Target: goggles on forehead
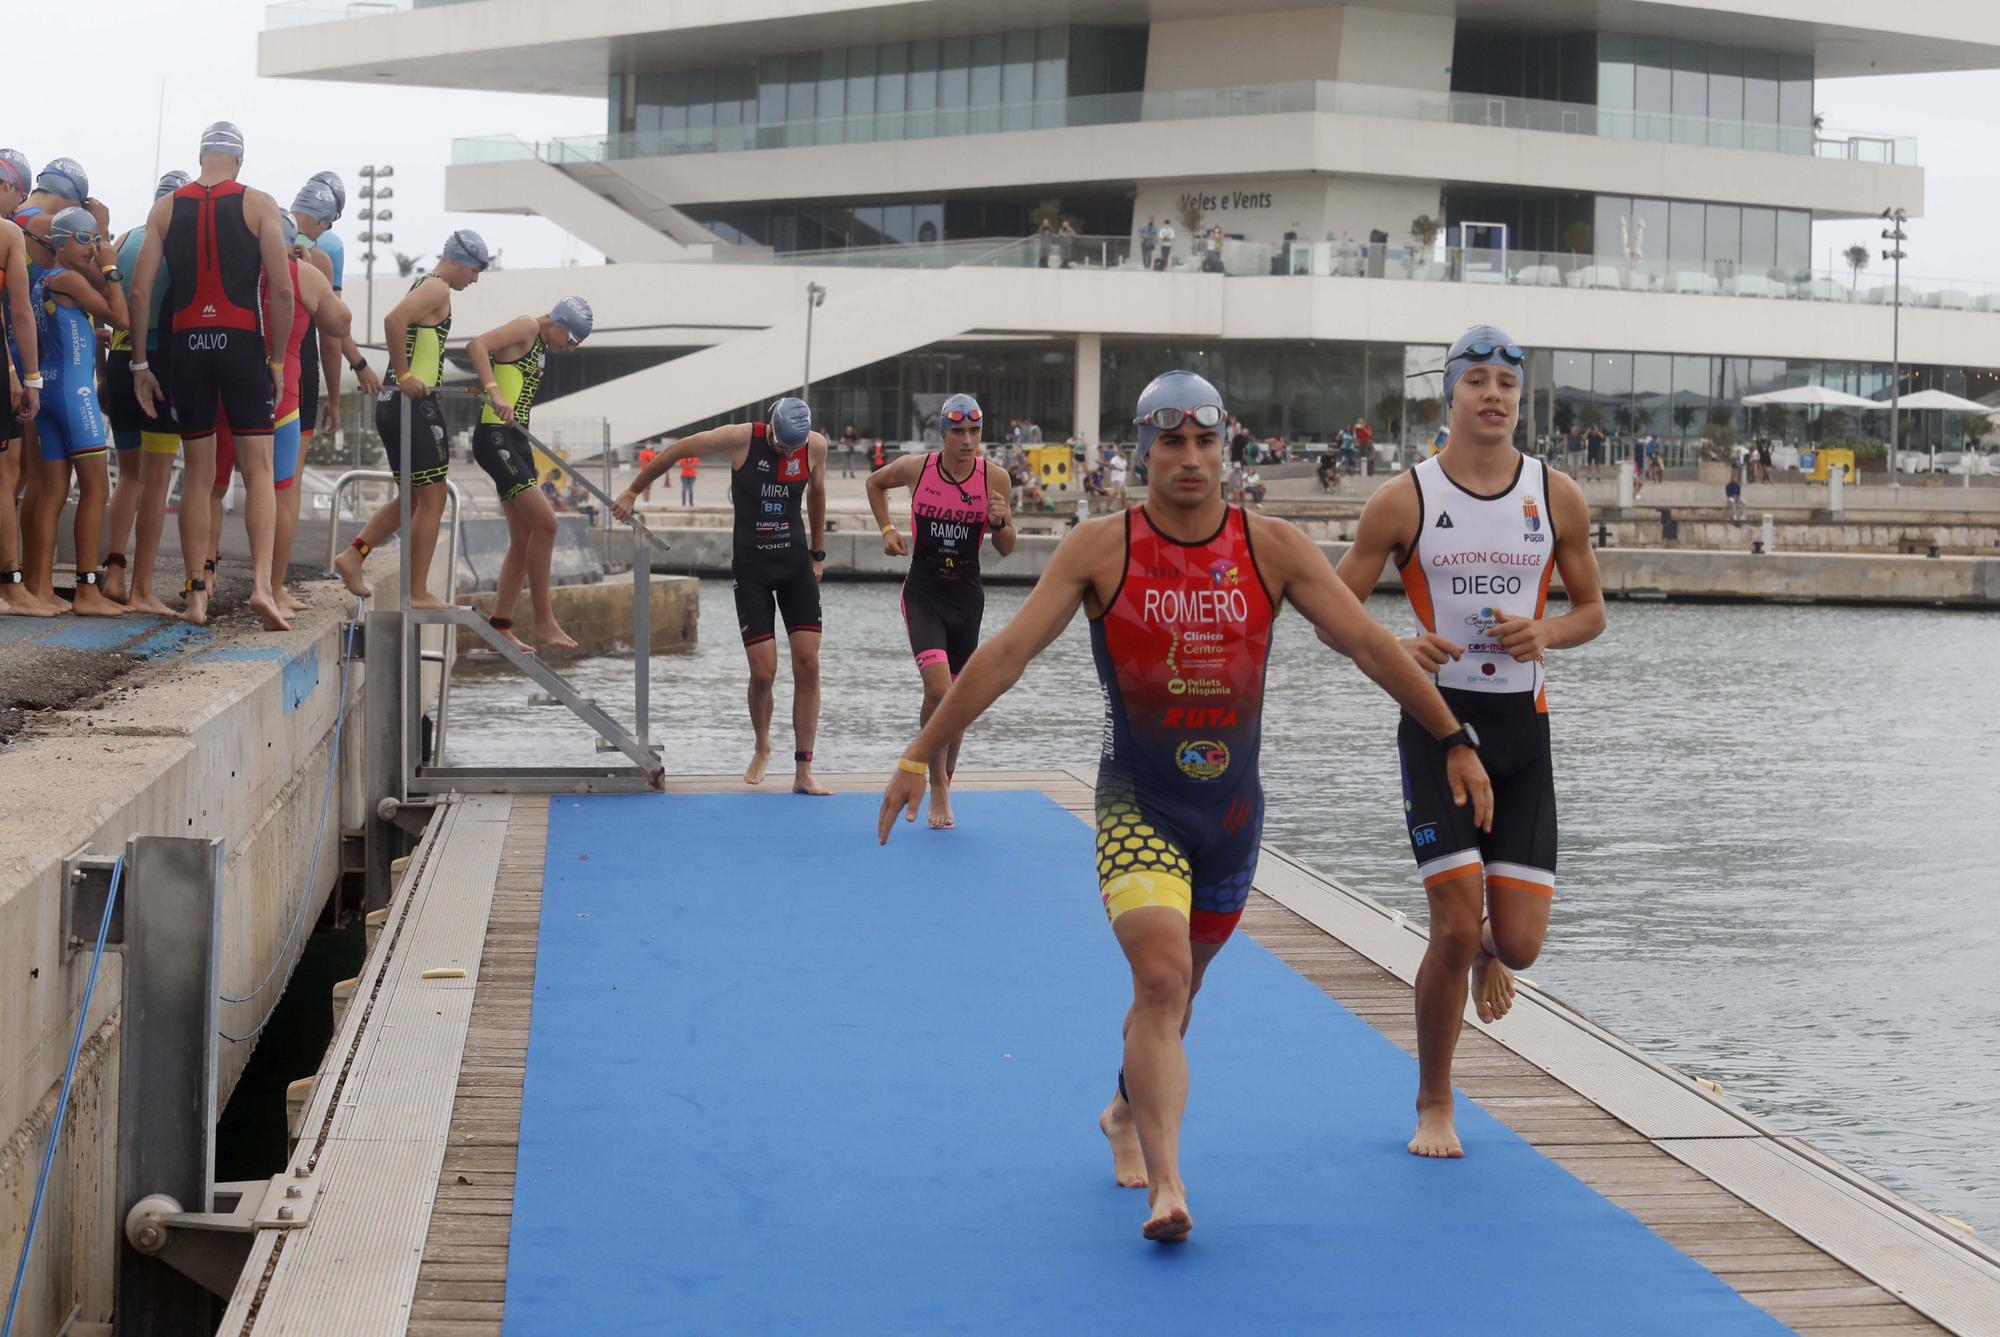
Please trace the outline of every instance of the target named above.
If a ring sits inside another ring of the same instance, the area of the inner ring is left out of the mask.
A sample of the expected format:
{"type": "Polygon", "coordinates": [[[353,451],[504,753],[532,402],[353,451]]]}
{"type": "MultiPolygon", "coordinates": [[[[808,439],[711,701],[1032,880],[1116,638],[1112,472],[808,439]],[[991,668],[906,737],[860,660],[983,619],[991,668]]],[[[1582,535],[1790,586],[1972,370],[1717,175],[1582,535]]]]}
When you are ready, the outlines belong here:
{"type": "Polygon", "coordinates": [[[1211,428],[1221,425],[1225,412],[1220,405],[1206,404],[1187,409],[1169,406],[1158,408],[1134,420],[1135,425],[1150,425],[1161,430],[1171,430],[1190,420],[1200,427],[1211,428]]]}
{"type": "Polygon", "coordinates": [[[943,415],[946,421],[955,424],[969,423],[980,424],[983,420],[982,410],[974,409],[972,410],[954,410],[946,411],[943,415]]]}
{"type": "Polygon", "coordinates": [[[1511,364],[1522,365],[1525,360],[1525,353],[1519,346],[1511,344],[1503,345],[1485,342],[1477,342],[1467,346],[1457,360],[1467,360],[1482,361],[1496,354],[1511,364]]]}

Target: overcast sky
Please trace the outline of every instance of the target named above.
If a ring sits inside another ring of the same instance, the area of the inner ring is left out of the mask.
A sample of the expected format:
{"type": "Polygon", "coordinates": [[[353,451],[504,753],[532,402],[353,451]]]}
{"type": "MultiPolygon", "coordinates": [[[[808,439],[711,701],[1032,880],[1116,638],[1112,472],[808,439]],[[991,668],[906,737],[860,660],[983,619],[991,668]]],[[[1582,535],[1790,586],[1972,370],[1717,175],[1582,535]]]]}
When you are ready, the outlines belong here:
{"type": "MultiPolygon", "coordinates": [[[[540,218],[492,214],[447,214],[441,205],[453,138],[509,132],[531,140],[597,132],[605,126],[603,101],[257,78],[256,38],[264,23],[264,6],[247,0],[121,0],[109,6],[34,5],[31,44],[17,49],[0,84],[0,144],[20,148],[37,168],[58,154],[82,161],[120,231],[141,218],[160,170],[194,170],[199,131],[212,119],[234,119],[246,135],[245,181],[271,191],[287,207],[302,180],[328,167],[343,174],[351,199],[340,226],[354,270],[360,269],[359,167],[368,160],[395,165],[391,249],[432,257],[451,228],[469,226],[481,232],[510,268],[599,262],[599,255],[540,218]]],[[[2000,135],[2000,72],[1825,81],[1817,97],[1828,128],[1916,136],[1926,176],[1926,215],[1911,225],[1908,270],[1914,276],[2000,283],[2000,256],[1992,242],[2000,185],[1992,156],[2000,135]]],[[[1871,249],[1870,278],[1883,273],[1879,222],[1817,224],[1813,264],[1859,240],[1871,249]]]]}

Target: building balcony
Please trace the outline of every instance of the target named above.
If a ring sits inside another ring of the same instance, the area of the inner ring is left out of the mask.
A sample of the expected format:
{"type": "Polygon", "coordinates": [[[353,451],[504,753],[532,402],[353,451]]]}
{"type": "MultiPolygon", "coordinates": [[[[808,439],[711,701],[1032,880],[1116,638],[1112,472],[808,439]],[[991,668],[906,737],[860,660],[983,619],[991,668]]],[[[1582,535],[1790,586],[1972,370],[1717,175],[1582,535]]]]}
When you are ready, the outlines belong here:
{"type": "Polygon", "coordinates": [[[557,165],[705,154],[933,139],[995,133],[1308,113],[1318,113],[1822,157],[1854,162],[1910,166],[1917,163],[1917,140],[1883,133],[1830,131],[1714,118],[1604,109],[1588,105],[1327,81],[1217,88],[1149,91],[955,108],[933,108],[800,120],[645,129],[619,134],[570,137],[532,144],[512,137],[477,137],[454,141],[454,164],[475,164],[535,155],[557,165]]]}

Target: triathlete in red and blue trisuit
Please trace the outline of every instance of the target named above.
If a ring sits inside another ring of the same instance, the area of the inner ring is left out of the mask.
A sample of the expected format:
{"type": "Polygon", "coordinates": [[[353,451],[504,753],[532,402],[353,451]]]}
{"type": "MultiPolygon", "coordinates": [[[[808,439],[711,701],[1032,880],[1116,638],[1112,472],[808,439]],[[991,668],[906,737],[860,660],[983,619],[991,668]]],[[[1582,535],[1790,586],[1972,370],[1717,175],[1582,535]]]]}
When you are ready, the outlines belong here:
{"type": "Polygon", "coordinates": [[[1091,623],[1094,656],[1105,701],[1105,718],[1096,792],[1096,855],[1102,898],[1110,919],[1148,904],[1172,906],[1188,916],[1192,941],[1219,944],[1232,934],[1247,900],[1258,857],[1263,805],[1258,765],[1262,697],[1275,608],[1257,568],[1245,513],[1232,505],[1215,535],[1202,543],[1182,544],[1157,532],[1140,505],[1126,514],[1126,561],[1123,579],[1103,613],[1091,623]]]}
{"type": "Polygon", "coordinates": [[[751,441],[743,461],[732,473],[730,487],[734,513],[731,569],[740,630],[746,647],[774,639],[777,614],[782,614],[788,634],[821,631],[822,619],[819,590],[801,504],[811,480],[809,421],[794,447],[780,447],[766,422],[751,423],[751,441]]]}

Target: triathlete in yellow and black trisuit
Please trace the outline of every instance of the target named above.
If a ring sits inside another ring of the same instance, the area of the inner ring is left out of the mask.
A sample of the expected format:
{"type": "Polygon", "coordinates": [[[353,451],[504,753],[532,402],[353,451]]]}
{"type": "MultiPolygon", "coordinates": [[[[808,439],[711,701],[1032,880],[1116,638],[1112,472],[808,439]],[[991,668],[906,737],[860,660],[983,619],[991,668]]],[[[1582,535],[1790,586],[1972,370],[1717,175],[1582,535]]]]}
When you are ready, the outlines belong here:
{"type": "MultiPolygon", "coordinates": [[[[408,470],[412,486],[418,487],[443,482],[448,473],[447,424],[434,392],[412,400],[398,390],[393,369],[377,396],[376,427],[392,469],[400,474],[403,406],[407,402],[413,440],[408,470]]],[[[435,391],[442,367],[444,347],[453,321],[448,303],[444,317],[436,325],[409,325],[405,340],[405,361],[410,375],[435,391]]],[[[436,275],[420,276],[407,291],[413,293],[427,281],[445,281],[436,275]]]]}
{"type": "MultiPolygon", "coordinates": [[[[573,350],[590,334],[594,319],[590,306],[581,297],[571,296],[559,300],[547,315],[522,317],[475,341],[489,359],[490,377],[473,439],[473,457],[495,483],[501,502],[507,502],[538,484],[537,468],[527,431],[549,353],[573,350]],[[495,407],[505,404],[512,424],[495,407]],[[509,348],[521,348],[512,358],[503,355],[509,348]]],[[[475,355],[475,371],[481,370],[475,355]]]]}

